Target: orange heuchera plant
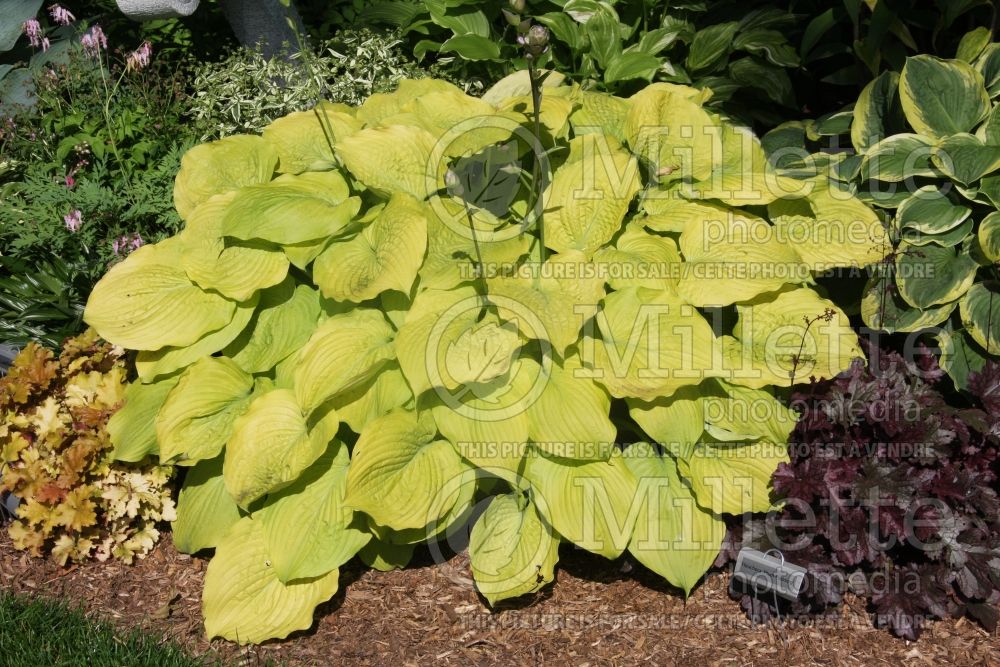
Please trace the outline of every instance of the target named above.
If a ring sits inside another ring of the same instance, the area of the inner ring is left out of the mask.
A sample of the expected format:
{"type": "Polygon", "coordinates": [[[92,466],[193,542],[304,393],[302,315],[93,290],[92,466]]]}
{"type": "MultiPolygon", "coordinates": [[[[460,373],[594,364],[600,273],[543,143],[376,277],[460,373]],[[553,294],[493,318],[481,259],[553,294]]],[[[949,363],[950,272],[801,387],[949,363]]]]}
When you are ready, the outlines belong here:
{"type": "Polygon", "coordinates": [[[174,505],[168,485],[172,470],[170,466],[121,464],[112,460],[107,424],[112,414],[122,405],[127,376],[123,349],[103,342],[92,330],[66,341],[59,357],[37,344],[29,344],[16,359],[6,377],[0,379],[0,491],[8,491],[21,500],[16,517],[7,529],[16,547],[38,555],[48,552],[63,565],[69,560],[120,558],[127,563],[146,554],[159,538],[156,522],[174,520],[174,505]]]}

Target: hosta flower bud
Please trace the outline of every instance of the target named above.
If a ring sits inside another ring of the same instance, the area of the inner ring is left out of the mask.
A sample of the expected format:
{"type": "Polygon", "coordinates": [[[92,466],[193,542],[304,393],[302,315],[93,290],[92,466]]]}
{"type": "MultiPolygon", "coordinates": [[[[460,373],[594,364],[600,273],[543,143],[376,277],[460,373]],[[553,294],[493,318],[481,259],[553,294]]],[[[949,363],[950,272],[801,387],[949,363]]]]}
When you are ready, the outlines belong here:
{"type": "Polygon", "coordinates": [[[506,9],[501,9],[502,13],[504,17],[508,24],[514,27],[518,27],[522,20],[520,16],[506,9]]]}
{"type": "Polygon", "coordinates": [[[511,11],[517,14],[521,14],[525,11],[526,5],[525,0],[509,0],[508,4],[511,11]]]}
{"type": "Polygon", "coordinates": [[[549,32],[547,28],[541,25],[531,25],[525,37],[524,42],[527,51],[529,55],[536,56],[540,55],[546,51],[548,47],[549,37],[549,32]]]}

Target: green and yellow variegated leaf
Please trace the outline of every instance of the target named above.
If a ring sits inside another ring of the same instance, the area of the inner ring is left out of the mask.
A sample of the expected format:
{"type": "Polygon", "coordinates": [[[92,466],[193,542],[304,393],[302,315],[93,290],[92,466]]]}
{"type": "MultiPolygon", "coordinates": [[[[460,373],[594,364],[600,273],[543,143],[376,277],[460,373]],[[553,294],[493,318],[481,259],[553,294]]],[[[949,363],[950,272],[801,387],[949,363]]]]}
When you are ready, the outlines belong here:
{"type": "Polygon", "coordinates": [[[352,174],[367,187],[385,196],[398,192],[409,194],[419,200],[423,200],[443,186],[443,177],[446,166],[443,160],[436,162],[432,159],[436,143],[434,135],[419,127],[403,125],[392,125],[385,127],[364,129],[342,140],[336,147],[338,156],[352,174]]]}
{"type": "Polygon", "coordinates": [[[901,298],[893,276],[883,270],[870,278],[864,289],[861,302],[861,312],[864,323],[873,329],[885,331],[889,333],[904,332],[912,332],[936,326],[947,320],[957,306],[957,300],[939,306],[920,309],[912,307],[901,298]]]}
{"type": "Polygon", "coordinates": [[[618,558],[628,545],[639,508],[636,502],[636,481],[617,449],[608,461],[585,462],[551,458],[537,453],[529,458],[525,476],[531,484],[532,492],[531,496],[541,516],[562,537],[582,548],[610,559],[618,558]]]}
{"type": "Polygon", "coordinates": [[[912,178],[932,176],[936,173],[931,162],[934,143],[932,139],[917,134],[901,133],[884,138],[873,145],[864,153],[860,168],[860,173],[863,180],[875,180],[887,182],[901,182],[912,178]]]}
{"type": "Polygon", "coordinates": [[[189,217],[185,228],[180,237],[184,244],[182,265],[187,276],[204,290],[214,290],[226,297],[238,301],[247,301],[259,290],[275,285],[285,278],[290,263],[279,247],[257,241],[237,241],[224,239],[222,228],[223,219],[237,193],[226,193],[214,197],[201,205],[189,217]]]}
{"type": "Polygon", "coordinates": [[[695,308],[669,292],[631,288],[615,292],[608,296],[596,319],[599,329],[594,340],[586,339],[582,342],[581,355],[586,363],[593,359],[594,379],[606,387],[612,396],[638,398],[647,401],[670,395],[680,387],[699,384],[703,379],[721,373],[721,348],[711,326],[695,308]]]}
{"type": "Polygon", "coordinates": [[[166,398],[179,380],[180,374],[162,378],[152,384],[131,383],[125,390],[125,404],[108,420],[107,429],[113,447],[112,456],[115,460],[130,462],[138,462],[150,455],[158,454],[159,449],[156,437],[155,420],[166,398]]]}
{"type": "Polygon", "coordinates": [[[545,194],[545,241],[547,246],[560,253],[572,250],[580,251],[588,257],[611,240],[620,228],[631,201],[641,188],[636,160],[627,152],[611,146],[615,142],[604,135],[588,134],[570,141],[570,150],[581,152],[580,159],[570,160],[557,169],[545,194]]]}
{"type": "Polygon", "coordinates": [[[472,530],[469,543],[470,565],[477,588],[492,606],[503,600],[534,592],[554,580],[554,567],[558,560],[558,540],[539,516],[535,506],[528,500],[516,494],[495,496],[472,530]]]}
{"type": "Polygon", "coordinates": [[[686,179],[704,180],[710,177],[716,164],[721,142],[719,125],[703,108],[684,91],[668,90],[654,86],[649,86],[629,98],[630,104],[622,130],[626,141],[635,154],[650,164],[650,171],[658,175],[662,182],[686,179]]]}
{"type": "Polygon", "coordinates": [[[986,258],[993,262],[1000,261],[1000,212],[994,211],[985,216],[979,224],[978,235],[979,246],[986,258]]]}
{"type": "Polygon", "coordinates": [[[354,117],[350,107],[322,102],[316,107],[308,111],[294,112],[276,120],[262,130],[262,136],[274,149],[278,156],[277,170],[282,173],[298,174],[307,171],[322,171],[334,168],[336,164],[333,148],[339,141],[362,128],[364,122],[354,117]]]}
{"type": "MultiPolygon", "coordinates": [[[[585,370],[579,357],[574,355],[561,362],[555,361],[538,370],[543,387],[536,400],[527,407],[529,437],[534,447],[548,455],[571,459],[607,461],[615,445],[617,429],[610,419],[611,398],[603,388],[595,382],[585,370]]],[[[526,364],[536,363],[525,359],[526,364]]]]}
{"type": "Polygon", "coordinates": [[[240,507],[246,508],[252,502],[265,495],[279,490],[292,483],[324,453],[338,430],[339,418],[334,410],[328,410],[319,418],[308,419],[292,391],[285,389],[276,389],[255,397],[246,412],[234,422],[231,435],[225,450],[224,474],[226,489],[240,507]]]}
{"type": "Polygon", "coordinates": [[[647,233],[638,222],[632,221],[612,246],[604,246],[594,254],[594,262],[600,269],[601,275],[606,275],[608,284],[615,290],[631,287],[643,287],[651,289],[676,291],[677,281],[681,268],[681,260],[676,243],[672,238],[647,233]]]}
{"type": "Polygon", "coordinates": [[[939,138],[970,131],[986,116],[990,108],[990,100],[981,74],[966,63],[954,60],[944,60],[928,55],[920,55],[907,59],[900,76],[899,89],[900,101],[907,121],[919,133],[930,137],[939,138]]]}
{"type": "Polygon", "coordinates": [[[377,523],[398,530],[423,528],[438,521],[452,509],[458,499],[463,473],[466,467],[453,446],[445,440],[435,440],[436,430],[429,413],[419,418],[414,412],[396,411],[371,422],[364,428],[353,450],[353,458],[347,477],[346,505],[366,513],[377,523]]]}
{"type": "Polygon", "coordinates": [[[982,140],[971,134],[963,133],[946,137],[934,148],[932,159],[935,166],[947,176],[964,185],[973,185],[981,178],[1000,169],[1000,146],[986,145],[982,140]]]}
{"type": "Polygon", "coordinates": [[[595,264],[579,251],[566,251],[548,259],[544,265],[532,265],[514,275],[487,279],[488,299],[496,306],[502,320],[516,323],[522,335],[530,339],[548,341],[556,352],[562,356],[568,347],[577,341],[581,327],[598,311],[598,306],[605,293],[604,280],[595,264]],[[541,272],[537,280],[532,271],[541,272]]]}
{"type": "Polygon", "coordinates": [[[235,524],[219,545],[206,573],[202,604],[207,637],[220,636],[242,644],[259,643],[269,639],[282,638],[295,631],[309,628],[313,622],[313,614],[317,605],[331,598],[337,592],[339,571],[335,570],[321,577],[282,585],[271,562],[261,522],[246,516],[235,524]]]}
{"type": "Polygon", "coordinates": [[[580,106],[574,110],[569,119],[575,135],[580,136],[584,134],[601,134],[614,137],[619,143],[625,143],[626,139],[624,128],[630,105],[629,100],[609,95],[585,91],[580,91],[576,98],[580,106]]]}
{"type": "Polygon", "coordinates": [[[171,534],[175,548],[182,553],[193,554],[204,549],[214,548],[220,544],[228,532],[241,518],[241,512],[226,490],[223,477],[223,460],[221,456],[214,459],[201,461],[187,471],[178,497],[177,518],[171,525],[171,534]]]}
{"type": "Polygon", "coordinates": [[[969,207],[958,204],[934,186],[925,186],[918,189],[898,207],[896,215],[897,222],[903,230],[904,235],[912,240],[913,234],[907,234],[907,229],[927,234],[940,234],[955,228],[968,218],[972,211],[969,207]]]}
{"type": "Polygon", "coordinates": [[[832,378],[849,367],[853,359],[864,356],[846,314],[830,301],[808,288],[800,288],[773,295],[767,295],[747,304],[737,306],[738,319],[733,329],[734,339],[724,338],[727,372],[719,375],[731,383],[753,388],[761,388],[768,385],[787,386],[814,376],[817,380],[832,378]]]}
{"type": "Polygon", "coordinates": [[[710,427],[716,438],[723,438],[727,441],[764,439],[776,443],[787,443],[800,415],[778,400],[767,390],[750,388],[715,379],[711,383],[715,386],[706,391],[702,399],[706,428],[710,427]]]}
{"type": "Polygon", "coordinates": [[[704,404],[701,386],[686,386],[680,388],[670,396],[657,398],[651,401],[644,401],[632,398],[627,399],[630,416],[654,442],[672,452],[695,443],[702,437],[705,424],[704,404]]]}
{"type": "Polygon", "coordinates": [[[726,530],[725,522],[717,515],[698,506],[692,491],[680,478],[675,461],[670,456],[658,453],[651,444],[640,442],[629,446],[625,451],[622,459],[637,481],[638,494],[641,504],[628,550],[638,561],[684,591],[686,596],[711,566],[718,555],[726,530]]]}
{"type": "Polygon", "coordinates": [[[259,240],[282,245],[298,244],[328,237],[341,231],[360,210],[361,200],[357,197],[350,197],[347,184],[340,172],[330,171],[281,176],[270,183],[244,188],[236,194],[223,215],[221,226],[224,235],[244,240],[259,240]]]}
{"type": "Polygon", "coordinates": [[[786,446],[763,440],[749,444],[705,441],[694,446],[676,458],[678,470],[693,492],[699,506],[715,514],[723,513],[737,515],[752,512],[764,512],[770,509],[771,478],[779,463],[787,463],[789,459],[786,446]]]}
{"type": "Polygon", "coordinates": [[[351,526],[355,513],[344,504],[347,477],[350,460],[346,445],[335,440],[328,450],[308,468],[301,475],[295,482],[269,497],[266,505],[253,516],[261,523],[270,559],[278,580],[284,584],[322,576],[338,568],[352,558],[371,538],[370,533],[351,526]]]}
{"type": "Polygon", "coordinates": [[[143,382],[151,382],[158,378],[169,374],[186,367],[203,357],[207,357],[224,348],[244,332],[258,305],[259,297],[256,293],[248,301],[238,304],[232,319],[228,325],[203,337],[191,345],[182,347],[165,347],[155,351],[139,351],[136,356],[135,365],[139,379],[143,382]]]}
{"type": "Polygon", "coordinates": [[[194,147],[184,154],[175,182],[173,195],[175,207],[182,219],[186,219],[199,205],[214,195],[270,181],[278,161],[278,155],[272,146],[261,137],[248,135],[235,135],[194,147]]]}
{"type": "Polygon", "coordinates": [[[228,358],[205,357],[192,365],[182,374],[178,383],[168,396],[156,418],[156,428],[160,459],[165,462],[174,461],[182,465],[190,465],[201,460],[214,458],[221,452],[232,432],[234,420],[246,409],[254,379],[228,358]]]}
{"type": "Polygon", "coordinates": [[[966,247],[942,247],[935,244],[914,246],[905,241],[898,248],[896,258],[896,282],[901,298],[912,307],[923,309],[955,301],[970,289],[979,266],[966,247]]]}
{"type": "Polygon", "coordinates": [[[966,332],[989,354],[1000,354],[1000,284],[995,281],[987,281],[973,285],[961,299],[959,305],[961,319],[966,332]]]}
{"type": "Polygon", "coordinates": [[[315,330],[321,312],[319,292],[308,285],[296,285],[291,277],[280,284],[261,292],[259,307],[249,326],[224,350],[224,354],[235,362],[248,373],[261,373],[269,371],[284,359],[301,349],[315,330]]]}
{"type": "Polygon", "coordinates": [[[122,262],[112,267],[96,285],[91,293],[83,318],[106,340],[130,349],[143,350],[157,350],[164,347],[191,345],[206,334],[224,327],[232,321],[237,304],[216,293],[203,291],[189,280],[180,266],[181,242],[174,238],[160,243],[141,247],[122,262]]]}
{"type": "Polygon", "coordinates": [[[358,309],[343,314],[335,315],[319,326],[300,352],[294,374],[295,394],[303,410],[308,413],[327,401],[368,381],[394,356],[392,327],[378,310],[358,309]]]}
{"type": "Polygon", "coordinates": [[[427,222],[427,253],[419,272],[420,289],[452,289],[462,283],[471,281],[476,274],[477,246],[491,276],[500,267],[511,265],[529,251],[530,242],[527,236],[505,229],[499,229],[500,221],[485,210],[472,210],[472,222],[476,228],[473,235],[466,209],[457,199],[432,198],[428,206],[429,214],[427,222]]]}
{"type": "Polygon", "coordinates": [[[332,243],[317,257],[313,266],[313,279],[325,296],[338,301],[360,302],[370,299],[387,290],[396,290],[408,294],[423,260],[427,244],[427,227],[425,207],[408,195],[396,193],[375,220],[369,224],[354,239],[332,243]]]}
{"type": "Polygon", "coordinates": [[[750,215],[730,213],[725,220],[715,223],[691,221],[680,236],[679,245],[684,258],[683,271],[677,286],[677,293],[685,301],[696,306],[724,306],[748,300],[765,293],[781,289],[784,285],[800,281],[809,274],[792,244],[782,243],[774,228],[762,219],[750,215]]]}
{"type": "Polygon", "coordinates": [[[855,104],[851,129],[851,139],[856,152],[863,153],[885,138],[896,133],[903,125],[903,115],[899,97],[899,73],[889,71],[881,74],[864,87],[855,104]]]}
{"type": "Polygon", "coordinates": [[[398,408],[411,406],[414,398],[411,390],[397,364],[390,362],[368,381],[349,390],[340,393],[331,403],[338,413],[342,421],[348,425],[355,433],[360,433],[366,423],[398,408]]]}
{"type": "Polygon", "coordinates": [[[969,379],[971,374],[981,372],[991,357],[964,330],[954,328],[950,320],[945,322],[939,331],[935,334],[935,338],[941,350],[940,361],[941,366],[949,375],[956,389],[960,391],[969,391],[969,379]]]}

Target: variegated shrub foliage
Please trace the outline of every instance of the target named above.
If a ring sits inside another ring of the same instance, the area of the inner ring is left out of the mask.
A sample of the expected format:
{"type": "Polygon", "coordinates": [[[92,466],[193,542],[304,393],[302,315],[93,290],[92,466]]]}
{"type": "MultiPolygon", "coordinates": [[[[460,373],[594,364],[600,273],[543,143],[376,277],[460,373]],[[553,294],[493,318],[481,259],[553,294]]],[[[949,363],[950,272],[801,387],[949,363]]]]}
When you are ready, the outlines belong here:
{"type": "MultiPolygon", "coordinates": [[[[865,287],[861,308],[866,326],[892,333],[926,331],[936,336],[942,350],[941,363],[959,389],[966,389],[970,371],[981,371],[988,357],[1000,353],[1000,285],[996,269],[1000,251],[1000,106],[993,101],[1000,95],[1000,44],[989,43],[989,31],[980,27],[963,38],[956,59],[947,60],[925,55],[909,58],[900,74],[885,72],[866,87],[856,103],[849,129],[855,155],[840,154],[830,164],[830,155],[813,156],[839,180],[880,211],[888,227],[886,258],[865,287]]],[[[791,123],[774,132],[774,136],[793,131],[802,124],[791,123]]]]}
{"type": "Polygon", "coordinates": [[[524,72],[504,80],[480,100],[437,80],[404,81],[393,94],[375,94],[358,108],[327,104],[277,120],[258,136],[234,136],[196,147],[184,157],[174,196],[187,227],[177,237],[140,249],[108,272],[92,294],[85,317],[107,340],[137,351],[138,382],[130,386],[115,438],[117,456],[132,461],[156,452],[162,461],[189,467],[172,531],[181,551],[216,550],[207,572],[203,603],[207,633],[253,643],[310,626],[315,606],[335,594],[339,567],[354,556],[382,569],[405,565],[417,544],[440,539],[478,515],[468,541],[476,587],[491,604],[536,590],[553,579],[559,544],[567,541],[611,559],[628,552],[687,592],[713,562],[724,534],[722,515],[768,509],[770,475],[782,460],[795,415],[774,397],[773,388],[836,374],[862,353],[845,314],[816,290],[813,273],[831,266],[866,265],[883,259],[883,226],[866,205],[819,180],[799,181],[773,174],[755,137],[701,106],[711,92],[658,83],[627,99],[556,85],[544,87],[537,122],[524,72]],[[861,241],[832,243],[808,231],[849,223],[867,226],[861,241]]]}

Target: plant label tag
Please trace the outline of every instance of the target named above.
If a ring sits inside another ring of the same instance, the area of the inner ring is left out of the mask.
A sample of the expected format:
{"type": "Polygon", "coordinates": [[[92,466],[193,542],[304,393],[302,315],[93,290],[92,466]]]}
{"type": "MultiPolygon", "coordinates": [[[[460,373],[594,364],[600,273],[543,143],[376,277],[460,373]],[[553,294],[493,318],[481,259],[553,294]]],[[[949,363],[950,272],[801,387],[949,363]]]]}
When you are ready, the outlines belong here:
{"type": "Polygon", "coordinates": [[[777,557],[745,546],[739,553],[733,577],[758,593],[770,592],[789,600],[793,600],[797,598],[804,582],[806,572],[805,568],[785,562],[780,553],[777,557]]]}

